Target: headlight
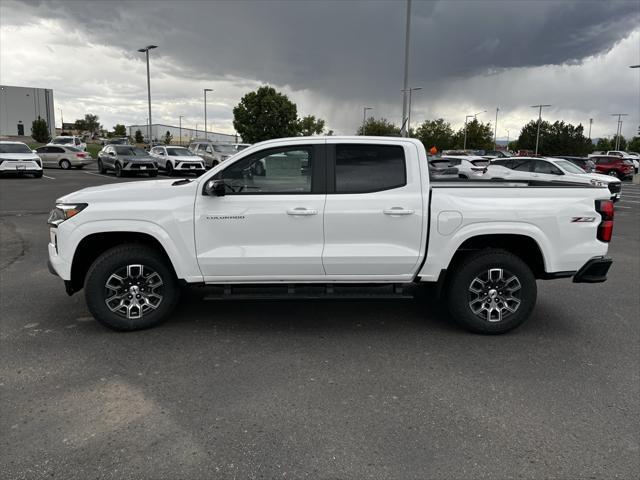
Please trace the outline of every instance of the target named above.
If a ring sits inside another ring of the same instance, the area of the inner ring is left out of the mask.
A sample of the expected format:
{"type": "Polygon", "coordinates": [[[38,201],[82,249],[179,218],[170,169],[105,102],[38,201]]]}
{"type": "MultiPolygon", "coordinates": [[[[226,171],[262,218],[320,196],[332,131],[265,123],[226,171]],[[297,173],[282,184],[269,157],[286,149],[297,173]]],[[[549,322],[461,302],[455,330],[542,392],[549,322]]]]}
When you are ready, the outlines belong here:
{"type": "Polygon", "coordinates": [[[601,180],[591,179],[590,182],[591,185],[598,187],[604,187],[606,186],[605,182],[599,181],[601,180]]]}
{"type": "Polygon", "coordinates": [[[87,207],[87,203],[66,204],[62,203],[58,203],[54,209],[50,213],[47,223],[53,226],[57,226],[63,222],[76,215],[87,207]]]}

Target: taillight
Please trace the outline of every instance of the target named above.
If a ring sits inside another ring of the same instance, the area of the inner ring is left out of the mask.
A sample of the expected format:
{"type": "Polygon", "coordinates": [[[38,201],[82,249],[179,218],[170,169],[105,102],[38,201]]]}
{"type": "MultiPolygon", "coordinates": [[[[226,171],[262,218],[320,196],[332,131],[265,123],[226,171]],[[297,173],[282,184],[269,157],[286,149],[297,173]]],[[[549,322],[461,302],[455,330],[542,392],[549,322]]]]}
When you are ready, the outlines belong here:
{"type": "Polygon", "coordinates": [[[86,157],[86,153],[76,153],[76,156],[80,158],[84,158],[86,157]]]}
{"type": "Polygon", "coordinates": [[[600,213],[602,220],[597,229],[597,239],[604,242],[610,242],[612,237],[614,214],[614,203],[610,200],[597,200],[595,203],[597,213],[600,213]]]}

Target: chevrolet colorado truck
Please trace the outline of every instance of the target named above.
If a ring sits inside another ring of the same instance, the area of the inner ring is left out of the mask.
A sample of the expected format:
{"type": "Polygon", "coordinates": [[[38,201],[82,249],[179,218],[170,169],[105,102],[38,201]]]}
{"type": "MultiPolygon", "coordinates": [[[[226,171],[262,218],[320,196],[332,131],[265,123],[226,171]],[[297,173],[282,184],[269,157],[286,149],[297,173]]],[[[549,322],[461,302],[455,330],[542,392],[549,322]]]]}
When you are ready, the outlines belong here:
{"type": "Polygon", "coordinates": [[[398,295],[412,283],[434,283],[456,321],[473,332],[496,334],[514,329],[530,316],[537,298],[536,280],[572,277],[574,282],[603,282],[612,261],[606,255],[613,228],[614,206],[607,188],[584,184],[539,181],[475,180],[431,181],[424,146],[414,138],[358,137],[305,137],[271,140],[250,146],[196,179],[131,182],[88,188],[60,197],[50,215],[49,269],[64,280],[68,295],[84,288],[88,309],[99,322],[116,330],[134,330],[155,326],[171,315],[183,285],[209,285],[229,296],[262,288],[294,295],[304,290],[308,296],[330,295],[355,287],[384,285],[398,295]]]}

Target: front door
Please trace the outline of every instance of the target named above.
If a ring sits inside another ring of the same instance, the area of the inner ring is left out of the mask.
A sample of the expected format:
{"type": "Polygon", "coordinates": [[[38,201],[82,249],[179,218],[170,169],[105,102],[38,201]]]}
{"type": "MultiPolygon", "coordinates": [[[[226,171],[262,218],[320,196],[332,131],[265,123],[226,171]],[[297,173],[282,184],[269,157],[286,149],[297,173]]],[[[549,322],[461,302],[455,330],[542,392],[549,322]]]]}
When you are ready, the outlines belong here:
{"type": "Polygon", "coordinates": [[[197,258],[206,282],[234,281],[273,281],[281,278],[322,279],[325,273],[322,264],[324,203],[326,198],[324,180],[324,144],[316,143],[260,151],[234,162],[213,177],[224,182],[226,191],[225,196],[208,196],[199,191],[195,206],[195,233],[197,258]]]}
{"type": "Polygon", "coordinates": [[[422,245],[426,245],[426,240],[423,236],[423,196],[417,150],[413,145],[400,146],[348,143],[338,143],[334,145],[328,144],[328,191],[325,209],[325,246],[323,256],[323,263],[327,276],[334,280],[351,276],[355,280],[378,279],[408,277],[417,269],[422,245]],[[407,162],[407,158],[413,158],[413,162],[407,162]]]}

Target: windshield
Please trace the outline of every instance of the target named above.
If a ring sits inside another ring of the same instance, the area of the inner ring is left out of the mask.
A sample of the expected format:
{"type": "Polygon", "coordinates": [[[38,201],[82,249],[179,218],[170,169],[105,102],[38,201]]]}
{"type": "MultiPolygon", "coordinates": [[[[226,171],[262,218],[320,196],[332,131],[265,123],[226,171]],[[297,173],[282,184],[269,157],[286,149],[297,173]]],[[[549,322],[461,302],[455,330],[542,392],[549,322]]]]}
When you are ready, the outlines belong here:
{"type": "Polygon", "coordinates": [[[117,155],[132,156],[148,156],[148,154],[144,149],[127,146],[122,146],[124,147],[115,147],[117,155]]]}
{"type": "Polygon", "coordinates": [[[236,150],[230,145],[213,145],[213,148],[216,152],[225,154],[232,155],[236,153],[236,150]]]}
{"type": "Polygon", "coordinates": [[[22,154],[27,153],[32,153],[28,146],[24,144],[0,144],[0,153],[18,153],[22,154]]]}
{"type": "Polygon", "coordinates": [[[582,169],[573,163],[566,160],[556,160],[554,163],[559,166],[566,171],[572,173],[581,174],[585,174],[586,172],[582,169]]]}
{"type": "Polygon", "coordinates": [[[69,151],[76,152],[80,152],[83,151],[75,147],[67,147],[68,152],[69,151]]]}
{"type": "Polygon", "coordinates": [[[63,138],[58,138],[54,139],[52,143],[57,144],[65,145],[70,144],[74,144],[74,139],[71,137],[61,137],[63,138]]]}
{"type": "Polygon", "coordinates": [[[185,148],[167,148],[166,151],[167,151],[167,155],[172,156],[195,156],[192,152],[185,148]]]}

